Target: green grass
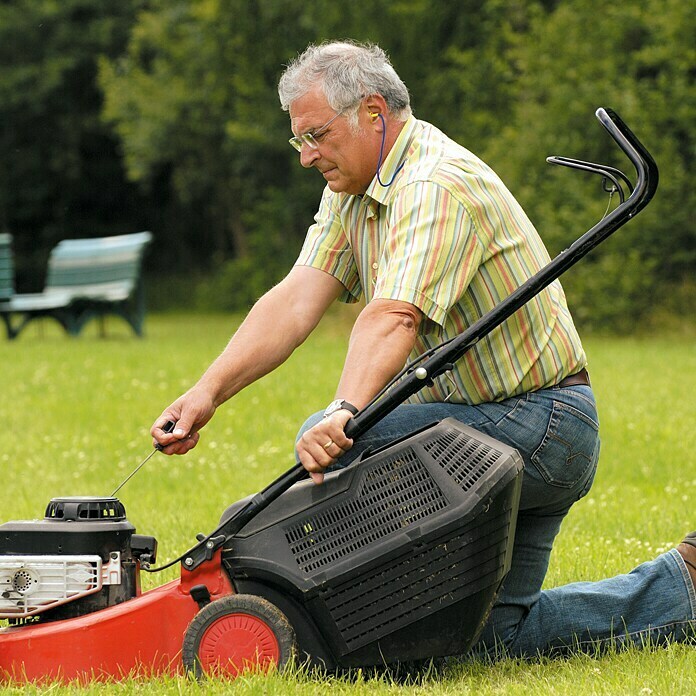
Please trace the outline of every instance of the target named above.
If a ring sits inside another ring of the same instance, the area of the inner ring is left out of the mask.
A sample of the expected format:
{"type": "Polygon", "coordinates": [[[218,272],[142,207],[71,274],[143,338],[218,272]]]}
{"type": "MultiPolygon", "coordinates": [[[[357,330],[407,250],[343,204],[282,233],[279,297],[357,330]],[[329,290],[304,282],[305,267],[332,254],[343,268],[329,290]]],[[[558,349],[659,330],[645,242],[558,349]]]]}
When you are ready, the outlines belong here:
{"type": "MultiPolygon", "coordinates": [[[[60,495],[108,495],[150,451],[149,425],[164,407],[194,381],[225,344],[237,321],[231,317],[156,316],[149,318],[145,340],[135,340],[118,320],[109,323],[109,338],[100,340],[93,325],[77,340],[67,338],[47,322],[30,329],[15,342],[0,341],[0,359],[4,365],[0,420],[4,427],[0,457],[0,521],[41,517],[49,498],[60,495]]],[[[668,548],[696,526],[696,461],[693,438],[696,403],[696,354],[692,337],[674,334],[663,338],[589,338],[586,347],[600,410],[603,446],[599,472],[591,494],[571,511],[556,543],[546,584],[553,586],[576,580],[593,580],[622,572],[668,548]]],[[[199,447],[182,459],[155,455],[119,495],[139,532],[158,537],[160,560],[172,559],[193,543],[196,531],[212,531],[227,504],[256,491],[292,465],[292,440],[304,416],[324,406],[331,398],[342,365],[352,313],[348,310],[331,315],[284,366],[224,406],[205,430],[199,447]]],[[[696,693],[694,649],[676,645],[669,648],[527,663],[511,661],[495,665],[462,665],[416,685],[399,685],[387,679],[328,680],[300,673],[290,676],[247,676],[233,683],[210,682],[200,688],[184,679],[132,680],[120,684],[51,688],[52,693],[168,693],[311,694],[335,693],[416,694],[553,694],[696,693]]],[[[154,577],[144,575],[146,589],[178,575],[174,569],[154,577]]],[[[7,689],[8,693],[44,693],[45,687],[7,689]]]]}

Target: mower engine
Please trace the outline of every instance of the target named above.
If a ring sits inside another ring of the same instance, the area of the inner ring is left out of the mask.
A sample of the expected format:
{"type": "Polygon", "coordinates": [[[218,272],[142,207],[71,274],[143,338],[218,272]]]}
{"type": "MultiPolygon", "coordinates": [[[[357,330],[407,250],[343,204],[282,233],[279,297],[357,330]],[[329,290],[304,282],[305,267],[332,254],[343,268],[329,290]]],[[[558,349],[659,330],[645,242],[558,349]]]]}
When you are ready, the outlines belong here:
{"type": "Polygon", "coordinates": [[[139,564],[155,562],[157,542],[153,537],[134,534],[136,528],[126,519],[125,508],[117,498],[69,497],[51,499],[43,520],[13,521],[0,525],[0,618],[9,620],[11,625],[52,621],[84,615],[131,599],[139,593],[139,564]]]}

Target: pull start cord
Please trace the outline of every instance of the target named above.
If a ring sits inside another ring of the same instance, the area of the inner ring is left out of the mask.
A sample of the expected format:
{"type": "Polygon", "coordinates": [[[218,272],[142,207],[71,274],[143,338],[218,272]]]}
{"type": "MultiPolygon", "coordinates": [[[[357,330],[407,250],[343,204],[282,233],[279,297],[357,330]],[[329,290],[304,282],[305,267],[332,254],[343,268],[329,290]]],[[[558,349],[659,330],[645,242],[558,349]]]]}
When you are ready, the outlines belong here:
{"type": "MultiPolygon", "coordinates": [[[[157,443],[154,447],[153,451],[129,474],[110,495],[111,498],[115,497],[118,492],[132,477],[136,475],[141,468],[145,465],[156,452],[164,450],[161,444],[157,443]]],[[[163,427],[162,430],[167,433],[172,431],[175,425],[174,421],[167,421],[163,427]]]]}

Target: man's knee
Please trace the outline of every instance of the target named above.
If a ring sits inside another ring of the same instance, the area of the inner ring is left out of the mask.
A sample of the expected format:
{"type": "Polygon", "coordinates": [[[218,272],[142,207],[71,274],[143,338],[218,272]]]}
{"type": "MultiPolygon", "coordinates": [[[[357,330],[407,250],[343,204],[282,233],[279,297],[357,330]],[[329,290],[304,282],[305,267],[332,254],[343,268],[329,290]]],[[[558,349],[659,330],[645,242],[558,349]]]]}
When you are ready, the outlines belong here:
{"type": "Polygon", "coordinates": [[[300,428],[295,438],[295,442],[297,442],[305,432],[322,420],[323,416],[323,411],[318,411],[307,418],[307,419],[300,428]]]}

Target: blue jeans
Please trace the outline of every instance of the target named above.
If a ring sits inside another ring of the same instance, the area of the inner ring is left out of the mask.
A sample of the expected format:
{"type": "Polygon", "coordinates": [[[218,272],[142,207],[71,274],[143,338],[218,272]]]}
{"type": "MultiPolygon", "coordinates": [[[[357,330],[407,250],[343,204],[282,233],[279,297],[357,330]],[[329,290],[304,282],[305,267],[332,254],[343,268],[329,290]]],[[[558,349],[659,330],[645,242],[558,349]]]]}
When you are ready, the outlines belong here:
{"type": "MultiPolygon", "coordinates": [[[[517,449],[525,461],[523,484],[511,566],[474,652],[497,657],[503,655],[528,657],[560,650],[593,649],[607,645],[656,643],[683,640],[693,636],[696,625],[696,595],[683,559],[675,548],[627,574],[595,582],[579,582],[541,591],[554,539],[569,508],[589,491],[595,475],[599,453],[598,417],[591,387],[575,386],[542,390],[498,402],[473,406],[443,403],[402,405],[364,434],[335,466],[346,466],[368,447],[379,447],[435,421],[452,417],[517,449]]],[[[317,413],[303,425],[300,434],[322,418],[317,413]]]]}

